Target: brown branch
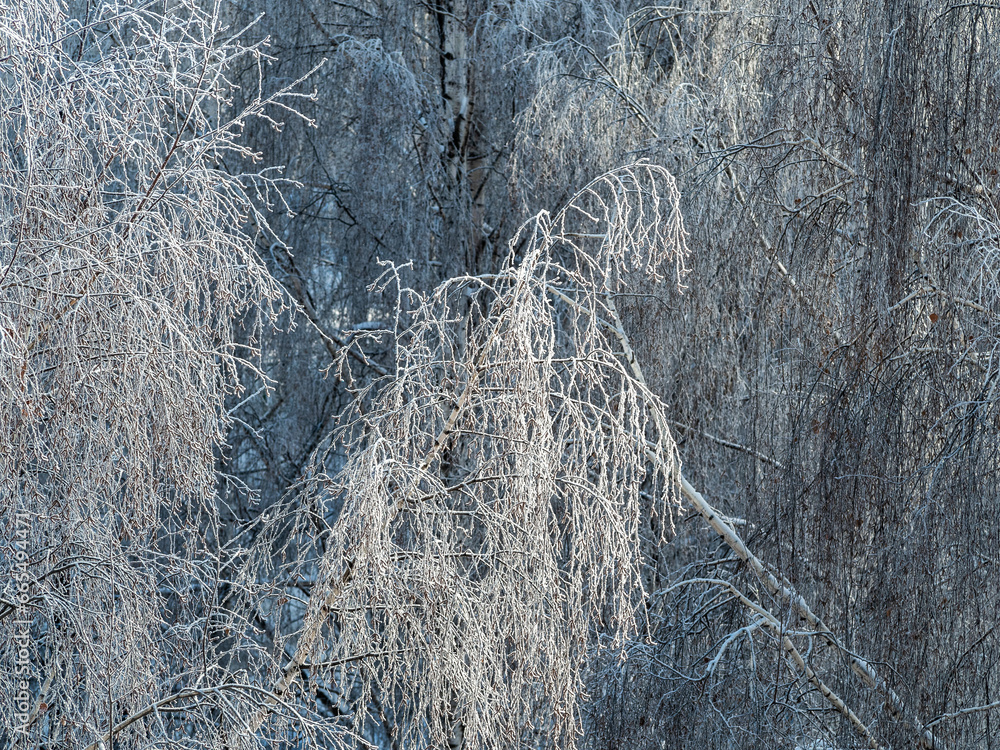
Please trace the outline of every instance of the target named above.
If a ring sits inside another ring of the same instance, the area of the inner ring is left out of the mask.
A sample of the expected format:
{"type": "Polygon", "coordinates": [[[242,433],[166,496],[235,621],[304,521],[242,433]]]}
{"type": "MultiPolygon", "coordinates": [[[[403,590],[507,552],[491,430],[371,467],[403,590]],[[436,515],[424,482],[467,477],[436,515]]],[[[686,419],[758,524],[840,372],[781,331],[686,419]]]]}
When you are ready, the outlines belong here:
{"type": "MultiPolygon", "coordinates": [[[[651,445],[646,449],[649,459],[662,467],[664,472],[677,477],[683,494],[716,533],[754,573],[772,594],[788,602],[800,617],[812,627],[813,631],[830,645],[848,657],[854,674],[867,686],[877,692],[895,717],[911,724],[918,733],[920,746],[928,750],[945,750],[946,745],[915,717],[907,711],[900,697],[881,678],[870,663],[848,650],[836,637],[826,623],[813,612],[805,600],[783,576],[777,575],[747,547],[734,527],[718,513],[704,497],[683,475],[679,466],[669,466],[656,445],[651,445]]],[[[610,297],[609,308],[615,318],[616,334],[637,381],[644,386],[645,378],[640,366],[636,360],[627,335],[610,297]]]]}

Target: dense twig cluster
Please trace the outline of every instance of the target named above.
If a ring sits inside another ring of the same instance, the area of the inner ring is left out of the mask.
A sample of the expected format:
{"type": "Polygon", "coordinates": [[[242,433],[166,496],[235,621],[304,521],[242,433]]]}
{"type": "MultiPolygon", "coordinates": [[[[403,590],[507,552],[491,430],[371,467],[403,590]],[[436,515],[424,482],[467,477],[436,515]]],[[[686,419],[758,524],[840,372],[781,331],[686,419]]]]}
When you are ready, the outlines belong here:
{"type": "Polygon", "coordinates": [[[30,539],[30,576],[19,567],[20,540],[0,547],[0,634],[2,674],[28,664],[29,721],[12,712],[17,682],[0,680],[0,746],[21,727],[38,746],[405,746],[786,747],[989,747],[996,728],[998,558],[997,317],[1000,289],[998,14],[988,3],[771,0],[650,5],[642,2],[269,2],[70,3],[33,0],[0,8],[0,525],[30,539]],[[293,85],[329,56],[319,101],[297,99],[324,127],[299,119],[281,136],[258,93],[264,75],[293,85]],[[241,174],[249,140],[300,180],[285,191],[298,216],[270,212],[271,181],[241,174]],[[258,359],[260,325],[277,307],[281,282],[309,322],[258,359]],[[279,59],[264,59],[261,26],[242,30],[263,9],[279,59]],[[281,381],[277,391],[238,392],[264,372],[281,381]],[[263,229],[258,262],[246,226],[263,229]]]}
{"type": "Polygon", "coordinates": [[[284,695],[305,669],[312,683],[349,698],[364,723],[382,726],[392,744],[442,746],[450,740],[471,748],[522,744],[571,747],[577,736],[581,673],[597,630],[618,639],[633,633],[645,598],[640,572],[640,530],[653,512],[666,532],[676,503],[676,452],[657,400],[637,382],[620,353],[608,302],[634,270],[657,276],[666,262],[681,270],[686,253],[674,179],[658,167],[638,166],[602,176],[556,215],[538,214],[510,244],[522,252],[493,276],[456,278],[439,287],[402,319],[391,378],[345,428],[347,463],[331,477],[321,460],[307,507],[337,507],[293,658],[274,692],[284,695]],[[666,458],[659,468],[646,462],[648,440],[666,458]]]}
{"type": "Polygon", "coordinates": [[[243,621],[228,603],[233,556],[220,543],[215,497],[217,452],[229,424],[223,401],[234,389],[236,368],[253,367],[254,349],[237,343],[235,325],[249,307],[248,330],[259,327],[280,302],[279,289],[255,255],[246,228],[255,209],[248,192],[267,197],[270,180],[238,173],[255,155],[237,142],[243,120],[265,113],[263,99],[235,115],[227,114],[230,67],[237,58],[261,62],[261,47],[220,21],[219,7],[195,2],[157,4],[101,3],[72,18],[55,2],[16,2],[0,8],[0,525],[7,540],[20,519],[27,519],[30,577],[27,602],[13,596],[14,549],[0,547],[0,673],[21,676],[30,688],[29,711],[13,711],[18,679],[0,680],[0,736],[21,746],[83,747],[103,735],[105,746],[145,747],[152,737],[184,735],[170,711],[183,702],[224,731],[227,703],[245,699],[238,685],[227,693],[215,680],[220,664],[236,657],[218,650],[219,639],[243,621]],[[167,696],[167,705],[113,738],[115,725],[167,696]],[[19,656],[16,637],[28,635],[28,653],[19,656]]]}

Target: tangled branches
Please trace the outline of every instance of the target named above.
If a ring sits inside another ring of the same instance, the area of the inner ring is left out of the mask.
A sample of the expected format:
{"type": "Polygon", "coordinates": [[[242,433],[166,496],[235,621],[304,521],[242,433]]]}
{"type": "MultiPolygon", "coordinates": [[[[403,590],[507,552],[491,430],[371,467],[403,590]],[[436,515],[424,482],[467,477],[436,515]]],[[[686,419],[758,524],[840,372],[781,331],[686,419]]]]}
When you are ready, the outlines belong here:
{"type": "Polygon", "coordinates": [[[398,332],[394,374],[365,409],[341,430],[347,462],[331,477],[320,457],[308,507],[337,507],[293,658],[274,690],[284,696],[305,670],[313,684],[347,698],[360,715],[397,746],[460,744],[470,748],[493,748],[528,740],[534,746],[572,746],[577,733],[583,661],[598,631],[621,638],[634,630],[643,594],[639,529],[653,511],[666,531],[676,499],[676,478],[649,466],[645,453],[650,440],[678,466],[674,443],[654,397],[634,378],[615,338],[613,296],[633,273],[656,276],[667,262],[680,274],[686,252],[674,179],[662,169],[641,165],[602,176],[554,216],[539,214],[511,241],[512,257],[497,275],[454,279],[419,301],[398,332]]]}
{"type": "Polygon", "coordinates": [[[0,673],[20,675],[28,703],[12,711],[18,680],[2,681],[0,735],[49,746],[82,747],[103,735],[111,747],[136,747],[152,736],[186,731],[164,715],[136,723],[125,737],[111,736],[122,719],[223,667],[217,637],[238,627],[239,618],[224,603],[228,552],[219,548],[216,458],[228,421],[222,402],[235,388],[234,372],[255,354],[237,348],[234,323],[252,309],[247,326],[260,325],[280,304],[279,289],[254,254],[245,227],[254,211],[249,193],[267,198],[270,179],[239,175],[241,162],[255,156],[236,142],[244,121],[287,99],[291,91],[261,99],[231,120],[223,117],[231,91],[226,72],[238,59],[260,65],[263,53],[221,22],[219,7],[186,1],[159,5],[106,1],[74,20],[55,2],[6,3],[0,13],[0,398],[0,529],[26,525],[28,567],[20,600],[10,595],[16,559],[12,547],[1,548],[0,673]]]}

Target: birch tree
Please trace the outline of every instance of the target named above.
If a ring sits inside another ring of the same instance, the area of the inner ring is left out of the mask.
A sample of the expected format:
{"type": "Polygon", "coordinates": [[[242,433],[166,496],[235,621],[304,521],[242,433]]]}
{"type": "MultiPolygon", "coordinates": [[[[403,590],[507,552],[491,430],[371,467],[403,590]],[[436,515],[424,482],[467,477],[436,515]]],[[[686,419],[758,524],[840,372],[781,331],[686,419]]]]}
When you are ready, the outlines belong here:
{"type": "MultiPolygon", "coordinates": [[[[315,189],[301,205],[325,205],[329,211],[310,225],[336,228],[296,236],[296,219],[289,222],[292,259],[274,250],[281,272],[301,281],[328,333],[356,344],[355,325],[390,324],[394,296],[366,295],[363,286],[378,277],[375,256],[413,265],[404,282],[428,293],[443,277],[498,271],[470,263],[469,242],[482,228],[446,190],[455,102],[441,86],[468,82],[469,142],[503,132],[484,194],[485,223],[508,236],[524,214],[561,205],[595,175],[643,156],[676,174],[694,250],[685,296],[642,281],[614,300],[649,388],[663,400],[690,480],[769,571],[788,581],[841,644],[829,645],[790,607],[785,585],[768,586],[700,514],[687,514],[674,543],[645,548],[654,617],[624,670],[613,656],[590,665],[593,697],[583,722],[594,745],[658,746],[664,735],[707,747],[870,743],[897,746],[933,734],[942,745],[984,746],[995,720],[995,634],[989,623],[997,597],[988,572],[998,563],[989,541],[996,532],[992,368],[996,296],[992,294],[996,151],[995,12],[982,5],[915,4],[703,3],[678,6],[590,2],[571,5],[466,3],[464,26],[422,4],[390,15],[378,3],[314,12],[326,40],[311,18],[294,25],[313,55],[342,52],[330,119],[343,123],[315,143],[338,199],[315,189]],[[851,713],[831,702],[772,627],[776,619],[810,671],[851,713]],[[880,667],[873,686],[859,675],[846,651],[880,667]],[[449,42],[468,53],[465,74],[442,55],[449,42]],[[445,27],[466,40],[438,37],[445,27]]],[[[366,342],[367,361],[391,370],[393,336],[366,342]]],[[[345,406],[351,398],[330,380],[316,401],[345,406]]],[[[355,385],[380,374],[352,357],[355,385]]],[[[290,483],[304,476],[311,444],[294,462],[290,483]]],[[[337,408],[304,419],[312,437],[337,408]]],[[[314,357],[325,365],[331,354],[316,333],[314,357]]]]}
{"type": "Polygon", "coordinates": [[[213,733],[225,733],[228,713],[220,707],[242,701],[250,687],[234,668],[249,652],[218,646],[225,633],[246,631],[245,620],[224,587],[240,557],[220,544],[216,462],[230,420],[224,400],[237,392],[236,368],[254,369],[255,349],[238,343],[236,329],[260,330],[282,306],[280,290],[255,254],[249,220],[264,224],[252,200],[273,196],[273,180],[246,170],[256,156],[237,140],[247,119],[289,111],[296,95],[290,90],[257,100],[234,116],[227,113],[232,65],[262,63],[262,48],[220,20],[219,5],[186,2],[161,4],[89,3],[70,14],[61,4],[41,0],[0,6],[0,458],[0,568],[0,745],[7,747],[146,747],[171,740],[211,746],[213,733]]]}
{"type": "MultiPolygon", "coordinates": [[[[2,726],[46,746],[377,746],[824,747],[990,747],[996,724],[996,516],[997,104],[996,13],[988,4],[756,1],[745,5],[453,1],[425,3],[81,5],[69,14],[42,2],[4,8],[0,337],[5,531],[2,659],[14,671],[27,641],[29,719],[2,726]],[[258,83],[292,86],[329,57],[298,122],[258,97],[258,83]],[[287,169],[288,216],[267,179],[244,175],[250,150],[287,169]],[[271,336],[263,324],[278,305],[281,284],[298,313],[295,333],[271,336]]],[[[18,684],[4,680],[4,706],[17,707],[18,684]]]]}
{"type": "Polygon", "coordinates": [[[674,179],[657,167],[639,166],[606,175],[588,187],[557,215],[539,214],[510,243],[525,250],[494,275],[455,278],[421,298],[399,322],[394,368],[369,405],[342,428],[348,460],[340,467],[334,453],[318,456],[302,507],[332,522],[313,543],[322,548],[301,627],[281,638],[292,656],[272,688],[277,700],[294,696],[297,681],[309,685],[308,693],[334,695],[354,728],[375,743],[483,748],[509,745],[571,747],[577,742],[583,669],[599,634],[619,644],[635,631],[645,598],[641,569],[641,540],[653,515],[661,538],[667,534],[675,511],[677,455],[659,404],[617,357],[610,299],[632,276],[670,274],[675,283],[687,256],[674,179]],[[658,465],[647,463],[647,442],[664,458],[658,465]],[[456,318],[471,297],[471,313],[456,318]]]}

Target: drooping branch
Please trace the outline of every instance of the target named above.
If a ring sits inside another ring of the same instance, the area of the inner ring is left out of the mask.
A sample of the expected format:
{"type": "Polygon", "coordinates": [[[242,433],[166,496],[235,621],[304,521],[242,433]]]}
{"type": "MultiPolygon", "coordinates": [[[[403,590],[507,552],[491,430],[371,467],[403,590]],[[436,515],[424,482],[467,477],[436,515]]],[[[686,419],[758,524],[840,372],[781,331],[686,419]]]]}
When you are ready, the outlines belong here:
{"type": "MultiPolygon", "coordinates": [[[[345,429],[347,462],[332,479],[309,488],[318,503],[341,503],[301,630],[296,633],[291,657],[271,691],[284,700],[310,664],[309,680],[351,683],[361,691],[356,704],[366,710],[387,693],[407,696],[396,715],[397,741],[441,744],[460,733],[467,748],[493,748],[506,737],[531,736],[546,745],[573,746],[583,667],[597,629],[624,643],[644,595],[639,572],[641,519],[650,509],[645,483],[659,488],[656,514],[667,524],[672,515],[674,484],[646,461],[643,445],[650,434],[665,456],[675,449],[667,424],[652,414],[655,396],[636,392],[641,387],[614,354],[614,338],[601,320],[606,292],[630,273],[657,274],[666,262],[683,267],[683,237],[673,179],[660,168],[639,165],[607,174],[583,190],[557,215],[540,214],[510,242],[522,255],[493,276],[455,279],[441,286],[406,317],[411,323],[397,333],[395,373],[372,399],[362,421],[345,429]],[[581,224],[606,226],[605,232],[573,232],[581,224]],[[561,288],[572,290],[571,304],[549,292],[561,288]],[[373,656],[339,668],[359,652],[373,656]]],[[[281,703],[273,700],[259,711],[247,729],[256,734],[281,703]]]]}

